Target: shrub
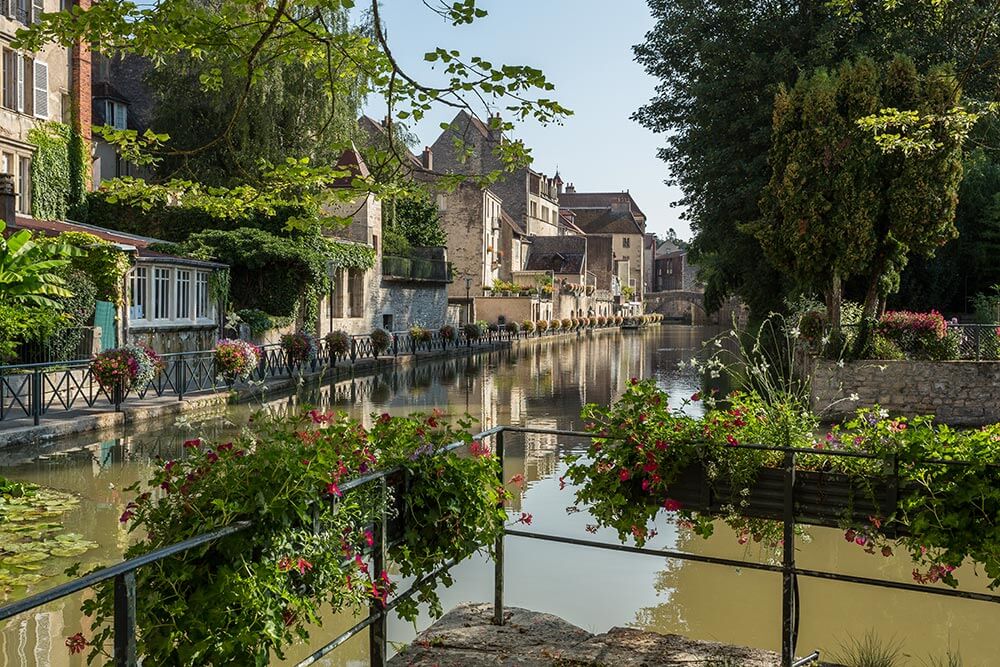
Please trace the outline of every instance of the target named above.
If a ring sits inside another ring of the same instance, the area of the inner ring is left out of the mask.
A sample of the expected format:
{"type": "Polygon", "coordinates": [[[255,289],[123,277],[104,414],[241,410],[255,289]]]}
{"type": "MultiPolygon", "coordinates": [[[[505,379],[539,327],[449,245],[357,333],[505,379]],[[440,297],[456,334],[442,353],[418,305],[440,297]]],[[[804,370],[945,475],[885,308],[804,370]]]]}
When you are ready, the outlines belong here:
{"type": "Polygon", "coordinates": [[[615,316],[614,321],[615,325],[620,325],[624,323],[624,319],[623,316],[618,315],[620,316],[615,316]]]}
{"type": "Polygon", "coordinates": [[[100,352],[92,361],[90,367],[93,376],[105,390],[111,390],[119,385],[124,393],[131,389],[142,390],[162,371],[165,365],[155,352],[144,344],[135,344],[100,352]]]}
{"type": "Polygon", "coordinates": [[[377,328],[371,332],[370,339],[375,355],[381,354],[387,351],[392,343],[392,335],[383,329],[377,328]]]}
{"type": "Polygon", "coordinates": [[[241,340],[220,339],[216,344],[214,351],[214,355],[216,372],[224,377],[244,379],[248,378],[259,365],[261,354],[259,348],[251,343],[241,340]]]}
{"type": "Polygon", "coordinates": [[[442,340],[447,341],[454,341],[456,334],[455,328],[450,325],[443,325],[439,330],[439,334],[442,340]]]}
{"type": "Polygon", "coordinates": [[[288,334],[282,335],[280,341],[281,347],[285,352],[289,362],[293,364],[307,362],[315,356],[316,350],[316,345],[313,336],[305,332],[297,332],[288,334]]]}
{"type": "Polygon", "coordinates": [[[499,325],[496,323],[492,322],[487,325],[487,330],[491,333],[497,333],[499,330],[499,325]]]}
{"type": "Polygon", "coordinates": [[[482,334],[482,328],[476,323],[470,323],[472,322],[464,324],[462,328],[466,338],[471,341],[476,341],[480,339],[482,334]]]}
{"type": "Polygon", "coordinates": [[[329,333],[325,336],[327,348],[331,355],[339,356],[343,356],[350,352],[351,346],[351,338],[346,332],[337,330],[329,333]]]}
{"type": "Polygon", "coordinates": [[[571,330],[574,326],[573,320],[570,318],[565,318],[561,320],[561,328],[564,330],[571,330]]]}
{"type": "Polygon", "coordinates": [[[552,331],[559,331],[562,327],[562,320],[556,319],[551,319],[549,327],[552,331]]]}
{"type": "Polygon", "coordinates": [[[241,322],[247,325],[250,335],[256,338],[261,336],[269,330],[286,326],[292,322],[292,317],[274,317],[260,310],[249,308],[239,310],[235,313],[241,322]]]}
{"type": "Polygon", "coordinates": [[[538,320],[536,323],[536,327],[539,332],[545,332],[549,327],[549,322],[546,320],[538,320]]]}
{"type": "Polygon", "coordinates": [[[531,320],[524,320],[521,324],[521,328],[525,333],[530,334],[534,332],[535,328],[535,323],[531,320]]]}
{"type": "Polygon", "coordinates": [[[889,311],[883,315],[876,327],[877,334],[894,343],[908,358],[928,360],[943,360],[957,358],[959,341],[956,332],[949,332],[947,323],[943,316],[936,311],[921,313],[906,311],[889,311]]]}
{"type": "Polygon", "coordinates": [[[510,321],[506,323],[505,328],[507,332],[513,335],[518,335],[520,332],[520,326],[518,322],[514,321],[510,321]]]}

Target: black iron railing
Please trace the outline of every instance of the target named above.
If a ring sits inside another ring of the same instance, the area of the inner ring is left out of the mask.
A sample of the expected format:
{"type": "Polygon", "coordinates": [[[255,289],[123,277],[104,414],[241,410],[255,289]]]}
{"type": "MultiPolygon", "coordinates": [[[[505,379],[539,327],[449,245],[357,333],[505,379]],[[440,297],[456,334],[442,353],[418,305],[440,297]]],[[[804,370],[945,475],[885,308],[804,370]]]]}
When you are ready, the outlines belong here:
{"type": "MultiPolygon", "coordinates": [[[[795,523],[814,523],[812,517],[799,511],[801,486],[797,476],[796,462],[799,455],[884,460],[879,456],[858,452],[807,449],[764,445],[741,444],[728,447],[762,450],[782,453],[780,506],[772,509],[771,517],[783,522],[782,560],[780,565],[717,557],[671,550],[646,548],[509,528],[495,543],[494,576],[494,624],[504,625],[505,537],[544,541],[566,545],[749,569],[781,575],[782,620],[781,635],[782,667],[800,667],[819,660],[818,650],[796,659],[800,611],[798,577],[804,577],[963,599],[1000,603],[1000,596],[946,588],[934,588],[913,583],[878,579],[798,567],[795,560],[795,523]]],[[[114,578],[114,639],[116,667],[133,667],[137,666],[135,604],[136,596],[135,573],[139,568],[249,528],[251,524],[244,522],[229,526],[109,567],[0,608],[1,621],[114,578]]],[[[376,667],[383,667],[387,657],[387,614],[413,594],[420,585],[453,567],[457,562],[449,562],[418,580],[386,602],[373,601],[367,617],[317,650],[298,665],[310,665],[365,629],[369,629],[370,663],[376,667]]],[[[534,435],[586,439],[594,437],[591,433],[569,430],[500,426],[475,435],[476,440],[493,443],[498,460],[498,482],[504,484],[505,438],[508,434],[534,435]]],[[[405,527],[391,521],[384,515],[375,519],[371,557],[375,573],[384,569],[389,545],[405,527]]],[[[388,493],[391,481],[403,472],[400,467],[362,476],[339,486],[346,493],[367,484],[377,483],[382,494],[388,493]]],[[[963,465],[960,461],[928,460],[921,463],[932,465],[963,465]]],[[[394,484],[398,502],[406,503],[405,490],[394,484]]],[[[894,503],[898,493],[898,478],[892,475],[896,489],[888,494],[894,503]]],[[[465,446],[460,441],[441,450],[450,451],[465,446]]],[[[886,469],[896,471],[895,462],[890,460],[886,469]]],[[[711,488],[701,493],[711,496],[711,488]]]]}
{"type": "MultiPolygon", "coordinates": [[[[1000,324],[948,324],[947,329],[948,334],[957,337],[957,359],[981,361],[1000,360],[1000,324]]],[[[860,325],[852,324],[842,326],[845,332],[855,333],[860,325]]],[[[919,342],[918,337],[914,335],[913,339],[916,347],[919,342]]],[[[910,348],[904,341],[904,353],[910,348]]]]}

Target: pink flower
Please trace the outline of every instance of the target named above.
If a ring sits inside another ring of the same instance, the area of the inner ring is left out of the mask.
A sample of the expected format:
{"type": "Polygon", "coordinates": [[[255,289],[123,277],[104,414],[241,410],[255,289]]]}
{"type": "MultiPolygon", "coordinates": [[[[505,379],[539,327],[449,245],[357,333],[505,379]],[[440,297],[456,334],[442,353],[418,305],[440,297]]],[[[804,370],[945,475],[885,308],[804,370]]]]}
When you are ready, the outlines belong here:
{"type": "Polygon", "coordinates": [[[195,438],[186,441],[183,443],[183,447],[188,449],[192,448],[196,448],[200,446],[201,442],[200,438],[195,438]]]}
{"type": "Polygon", "coordinates": [[[334,496],[339,498],[343,495],[336,483],[330,482],[332,483],[327,484],[326,490],[329,495],[334,496]]]}
{"type": "Polygon", "coordinates": [[[296,563],[296,569],[303,575],[314,567],[307,559],[299,557],[296,563]]]}
{"type": "Polygon", "coordinates": [[[523,474],[520,473],[515,475],[510,479],[508,483],[513,484],[519,486],[523,486],[525,482],[525,478],[523,474]]]}
{"type": "Polygon", "coordinates": [[[739,443],[737,439],[733,436],[731,434],[727,434],[726,439],[727,443],[732,446],[737,446],[739,443]]]}
{"type": "Polygon", "coordinates": [[[71,654],[75,654],[83,652],[87,645],[87,642],[82,633],[79,632],[66,639],[65,644],[71,654]]]}
{"type": "Polygon", "coordinates": [[[696,402],[701,400],[701,396],[700,392],[695,392],[695,393],[691,395],[690,400],[696,402]]]}
{"type": "Polygon", "coordinates": [[[622,482],[628,481],[630,478],[630,472],[626,469],[622,469],[619,474],[620,480],[622,482]]]}
{"type": "Polygon", "coordinates": [[[526,525],[531,525],[533,518],[532,514],[524,512],[522,512],[520,516],[515,523],[522,523],[526,525]]]}
{"type": "Polygon", "coordinates": [[[374,538],[373,534],[371,530],[364,530],[364,540],[368,546],[373,546],[374,542],[374,538]]]}
{"type": "Polygon", "coordinates": [[[678,501],[670,498],[668,498],[664,501],[663,506],[667,511],[672,512],[680,510],[682,508],[682,504],[678,501]]]}

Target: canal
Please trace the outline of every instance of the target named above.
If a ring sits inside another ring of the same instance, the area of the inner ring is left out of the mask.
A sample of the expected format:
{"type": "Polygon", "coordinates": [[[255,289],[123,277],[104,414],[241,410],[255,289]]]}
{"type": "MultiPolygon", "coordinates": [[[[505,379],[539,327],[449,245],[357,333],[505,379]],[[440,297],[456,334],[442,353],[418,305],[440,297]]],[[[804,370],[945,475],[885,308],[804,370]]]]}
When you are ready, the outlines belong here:
{"type": "MultiPolygon", "coordinates": [[[[305,402],[363,417],[384,412],[403,414],[440,408],[454,417],[469,413],[485,428],[500,424],[566,429],[581,428],[580,411],[585,403],[610,404],[631,377],[654,377],[676,403],[703,389],[701,377],[678,362],[690,360],[717,331],[683,326],[664,326],[641,331],[556,339],[468,358],[432,361],[382,375],[303,389],[299,397],[266,397],[264,406],[273,410],[295,409],[305,402]]],[[[552,613],[595,633],[619,625],[778,650],[781,606],[779,575],[510,538],[507,543],[507,604],[552,613]]],[[[0,452],[0,475],[70,492],[82,498],[80,505],[62,518],[68,527],[100,545],[83,556],[44,564],[50,574],[81,558],[86,566],[113,562],[130,539],[118,520],[127,498],[122,489],[149,475],[156,457],[178,457],[183,439],[198,436],[216,437],[237,431],[260,405],[240,405],[207,416],[93,442],[93,438],[52,443],[42,448],[0,452]]],[[[932,664],[949,650],[961,653],[966,665],[993,664],[1000,613],[998,605],[805,579],[801,583],[802,614],[799,653],[819,648],[827,658],[843,645],[873,632],[884,641],[898,643],[912,665],[932,664]]],[[[568,513],[573,488],[559,489],[566,455],[580,451],[584,443],[547,436],[508,437],[505,478],[521,474],[527,479],[512,508],[533,514],[531,529],[575,537],[588,537],[586,513],[568,513]]],[[[0,630],[0,665],[52,666],[85,664],[81,656],[69,656],[63,640],[78,631],[90,634],[76,597],[6,622],[0,630]]],[[[906,556],[871,556],[845,540],[840,530],[809,528],[798,555],[800,566],[903,581],[911,580],[912,565],[906,556]]],[[[732,558],[771,559],[754,544],[742,545],[722,523],[709,542],[664,524],[651,546],[732,558]]],[[[440,592],[445,610],[464,601],[491,601],[493,564],[477,554],[454,569],[455,585],[440,592]]],[[[366,665],[367,638],[362,634],[319,664],[366,665]]],[[[399,647],[413,639],[415,628],[398,620],[390,624],[389,642],[399,647]]],[[[313,637],[331,637],[350,626],[350,618],[331,618],[313,637]]],[[[958,579],[970,590],[987,590],[971,568],[963,568],[958,579]]],[[[310,652],[299,646],[288,653],[290,662],[310,652]]],[[[609,531],[598,531],[597,538],[612,542],[617,538],[609,531]]],[[[51,586],[61,579],[54,575],[35,588],[51,586]]]]}

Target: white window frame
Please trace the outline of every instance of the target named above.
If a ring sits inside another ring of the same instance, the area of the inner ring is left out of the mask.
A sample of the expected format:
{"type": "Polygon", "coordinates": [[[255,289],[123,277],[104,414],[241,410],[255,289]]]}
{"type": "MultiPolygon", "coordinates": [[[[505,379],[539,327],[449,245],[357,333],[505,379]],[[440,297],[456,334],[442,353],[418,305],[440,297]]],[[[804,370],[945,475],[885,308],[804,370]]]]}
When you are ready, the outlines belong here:
{"type": "Polygon", "coordinates": [[[192,315],[192,290],[193,286],[192,271],[188,269],[179,268],[174,270],[174,278],[173,282],[174,286],[174,320],[179,321],[193,320],[192,315]]]}
{"type": "Polygon", "coordinates": [[[133,270],[130,278],[129,309],[129,320],[132,322],[144,322],[148,319],[149,313],[149,269],[145,266],[136,266],[133,270]],[[136,295],[140,296],[141,302],[137,303],[136,295]]]}
{"type": "Polygon", "coordinates": [[[209,271],[196,271],[194,276],[195,286],[194,295],[195,321],[212,319],[213,315],[213,309],[209,289],[209,271]]]}
{"type": "Polygon", "coordinates": [[[153,266],[152,293],[151,305],[152,307],[152,320],[159,321],[169,321],[170,319],[173,291],[173,276],[170,268],[162,266],[153,266]],[[165,290],[161,289],[165,286],[165,290]]]}

